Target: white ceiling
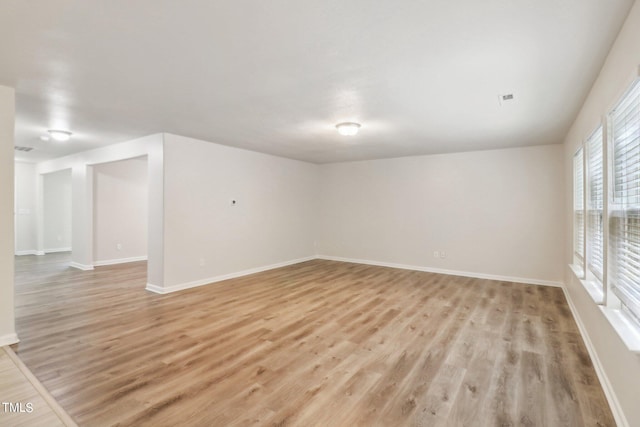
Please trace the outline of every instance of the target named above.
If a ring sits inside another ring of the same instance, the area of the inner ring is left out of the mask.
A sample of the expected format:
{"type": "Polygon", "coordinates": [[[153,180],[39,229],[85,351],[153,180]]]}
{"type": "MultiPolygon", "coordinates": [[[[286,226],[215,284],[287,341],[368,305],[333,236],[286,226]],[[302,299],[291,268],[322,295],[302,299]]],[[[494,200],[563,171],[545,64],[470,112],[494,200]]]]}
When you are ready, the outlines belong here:
{"type": "Polygon", "coordinates": [[[16,145],[36,147],[31,153],[19,153],[19,159],[42,160],[160,132],[169,132],[287,157],[321,163],[338,161],[560,143],[568,130],[634,0],[339,0],[202,1],[138,0],[3,0],[0,4],[0,84],[17,88],[16,145]],[[40,142],[39,136],[52,127],[73,131],[72,142],[40,142]],[[339,136],[333,125],[346,120],[362,123],[361,133],[355,137],[339,136]],[[501,106],[497,98],[504,93],[514,93],[515,100],[501,106]]]}

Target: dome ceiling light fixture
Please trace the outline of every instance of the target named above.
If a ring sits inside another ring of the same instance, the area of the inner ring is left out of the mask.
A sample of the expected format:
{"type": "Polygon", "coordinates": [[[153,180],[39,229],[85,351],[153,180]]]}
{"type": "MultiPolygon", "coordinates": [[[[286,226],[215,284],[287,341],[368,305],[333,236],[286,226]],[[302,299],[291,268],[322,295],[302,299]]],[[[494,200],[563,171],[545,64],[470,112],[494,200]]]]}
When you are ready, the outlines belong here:
{"type": "Polygon", "coordinates": [[[348,136],[353,136],[357,134],[361,126],[360,124],[353,122],[344,122],[336,125],[336,128],[341,135],[348,136]]]}
{"type": "Polygon", "coordinates": [[[57,141],[68,141],[71,137],[72,133],[68,131],[60,130],[48,130],[50,137],[57,141]]]}

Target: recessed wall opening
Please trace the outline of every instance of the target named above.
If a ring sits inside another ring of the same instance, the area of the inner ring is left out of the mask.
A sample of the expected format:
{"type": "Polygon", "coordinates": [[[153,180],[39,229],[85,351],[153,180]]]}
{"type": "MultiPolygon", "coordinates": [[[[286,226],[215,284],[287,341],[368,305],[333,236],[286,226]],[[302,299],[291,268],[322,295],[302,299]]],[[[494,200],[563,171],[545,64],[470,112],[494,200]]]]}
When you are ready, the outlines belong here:
{"type": "Polygon", "coordinates": [[[100,266],[147,260],[148,252],[147,248],[148,212],[148,156],[142,156],[135,158],[100,164],[93,166],[93,252],[94,266],[100,266]]]}
{"type": "Polygon", "coordinates": [[[42,251],[45,253],[72,252],[72,194],[71,169],[66,169],[60,171],[42,175],[42,251]]]}

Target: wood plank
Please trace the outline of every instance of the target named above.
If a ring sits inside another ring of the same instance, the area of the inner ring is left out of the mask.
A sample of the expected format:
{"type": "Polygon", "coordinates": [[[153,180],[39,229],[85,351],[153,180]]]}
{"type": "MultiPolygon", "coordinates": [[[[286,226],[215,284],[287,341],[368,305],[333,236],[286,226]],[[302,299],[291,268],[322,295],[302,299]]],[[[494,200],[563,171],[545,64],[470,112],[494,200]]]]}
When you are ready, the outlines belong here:
{"type": "Polygon", "coordinates": [[[17,329],[22,341],[13,349],[79,425],[210,425],[429,426],[588,425],[615,426],[611,412],[560,289],[338,262],[316,260],[167,295],[146,292],[146,262],[101,267],[85,272],[68,268],[69,254],[52,254],[41,257],[25,256],[16,259],[16,297],[17,329]]]}
{"type": "Polygon", "coordinates": [[[44,388],[15,355],[9,347],[0,347],[0,425],[21,427],[38,426],[48,427],[65,426],[72,427],[76,425],[61,407],[53,399],[44,388]]]}

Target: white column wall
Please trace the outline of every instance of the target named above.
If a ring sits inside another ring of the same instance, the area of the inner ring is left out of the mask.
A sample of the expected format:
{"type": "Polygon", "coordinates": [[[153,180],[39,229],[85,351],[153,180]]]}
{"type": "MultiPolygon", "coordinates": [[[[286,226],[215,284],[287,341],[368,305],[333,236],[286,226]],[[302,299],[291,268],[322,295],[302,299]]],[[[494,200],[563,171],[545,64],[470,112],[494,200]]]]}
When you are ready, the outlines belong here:
{"type": "Polygon", "coordinates": [[[84,270],[89,270],[93,269],[93,171],[91,166],[79,163],[72,166],[72,257],[71,266],[84,270]]]}
{"type": "Polygon", "coordinates": [[[14,343],[18,341],[15,329],[14,310],[14,251],[15,247],[14,236],[14,134],[15,112],[15,92],[13,88],[0,86],[0,232],[0,346],[14,343]]]}
{"type": "Polygon", "coordinates": [[[159,143],[150,145],[147,150],[148,160],[148,181],[149,185],[148,194],[148,211],[149,215],[148,222],[147,252],[148,256],[147,279],[148,286],[164,287],[165,278],[165,258],[164,237],[165,233],[164,216],[164,136],[161,136],[159,143]]]}

